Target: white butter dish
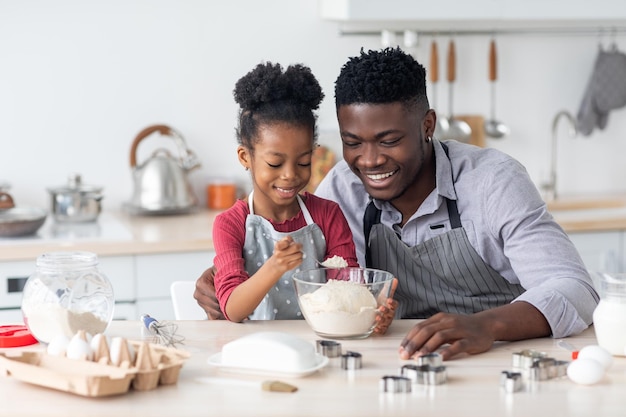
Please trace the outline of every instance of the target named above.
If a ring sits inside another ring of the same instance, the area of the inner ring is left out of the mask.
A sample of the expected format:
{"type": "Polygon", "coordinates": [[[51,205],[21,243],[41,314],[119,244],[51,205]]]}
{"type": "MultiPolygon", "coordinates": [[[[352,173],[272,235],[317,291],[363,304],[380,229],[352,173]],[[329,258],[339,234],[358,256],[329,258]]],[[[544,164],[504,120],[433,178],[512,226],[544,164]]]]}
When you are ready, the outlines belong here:
{"type": "Polygon", "coordinates": [[[281,375],[295,377],[305,376],[325,366],[328,362],[328,358],[316,352],[313,344],[291,334],[282,332],[256,332],[232,341],[224,345],[221,352],[211,356],[208,361],[209,365],[229,371],[248,373],[281,375]]]}

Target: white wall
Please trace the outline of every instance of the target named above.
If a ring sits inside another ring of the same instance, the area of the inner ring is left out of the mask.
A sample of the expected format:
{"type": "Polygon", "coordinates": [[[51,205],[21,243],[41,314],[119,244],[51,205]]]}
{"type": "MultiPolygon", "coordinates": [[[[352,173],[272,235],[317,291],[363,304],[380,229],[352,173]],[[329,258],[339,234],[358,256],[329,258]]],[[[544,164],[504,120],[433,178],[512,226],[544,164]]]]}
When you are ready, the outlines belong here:
{"type": "MultiPolygon", "coordinates": [[[[343,62],[362,48],[380,48],[378,36],[339,36],[337,24],[318,19],[316,0],[237,0],[225,1],[183,0],[120,0],[98,1],[66,0],[0,0],[0,182],[8,182],[17,205],[49,206],[47,187],[63,185],[69,172],[81,172],[86,183],[105,186],[104,209],[116,209],[131,196],[132,181],[129,163],[130,146],[137,133],[148,125],[165,122],[181,132],[203,163],[202,169],[190,175],[202,201],[204,186],[211,177],[231,176],[246,184],[246,175],[236,161],[234,130],[237,108],[231,96],[235,81],[263,59],[287,64],[301,62],[312,67],[326,94],[319,116],[322,142],[340,152],[333,101],[333,83],[343,62]]],[[[598,36],[508,35],[498,38],[500,54],[498,90],[498,118],[510,125],[513,133],[505,139],[489,141],[489,145],[504,150],[523,162],[537,183],[547,176],[552,117],[562,108],[576,113],[591,72],[599,43],[598,36]]],[[[626,192],[626,166],[621,155],[626,155],[626,109],[611,113],[608,128],[587,138],[568,139],[564,127],[560,132],[559,187],[562,192],[626,192]]],[[[455,91],[455,114],[489,114],[489,83],[487,77],[488,37],[457,37],[458,75],[455,91]]],[[[411,52],[427,65],[431,37],[423,37],[411,52]]],[[[153,138],[142,143],[138,153],[140,163],[161,141],[153,138]]],[[[442,115],[447,113],[447,85],[443,81],[439,87],[439,105],[442,115]]],[[[444,57],[448,37],[439,38],[440,56],[444,57]]],[[[626,50],[626,40],[621,33],[616,40],[626,50]]]]}

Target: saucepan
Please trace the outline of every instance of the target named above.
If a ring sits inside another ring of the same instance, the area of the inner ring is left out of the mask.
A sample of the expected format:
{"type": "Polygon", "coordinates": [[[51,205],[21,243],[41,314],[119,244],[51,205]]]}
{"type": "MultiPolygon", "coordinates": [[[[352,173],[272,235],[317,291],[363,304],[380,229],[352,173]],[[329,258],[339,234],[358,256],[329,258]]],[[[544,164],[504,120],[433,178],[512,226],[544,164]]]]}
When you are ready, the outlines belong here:
{"type": "Polygon", "coordinates": [[[6,192],[0,192],[0,237],[15,237],[31,235],[35,233],[44,223],[47,216],[47,212],[41,208],[33,207],[15,207],[12,196],[6,192]]]}
{"type": "Polygon", "coordinates": [[[77,173],[73,173],[69,175],[67,184],[62,186],[48,189],[51,197],[51,210],[55,221],[59,223],[82,223],[95,222],[101,211],[101,201],[103,198],[102,187],[83,184],[81,175],[77,173]]]}

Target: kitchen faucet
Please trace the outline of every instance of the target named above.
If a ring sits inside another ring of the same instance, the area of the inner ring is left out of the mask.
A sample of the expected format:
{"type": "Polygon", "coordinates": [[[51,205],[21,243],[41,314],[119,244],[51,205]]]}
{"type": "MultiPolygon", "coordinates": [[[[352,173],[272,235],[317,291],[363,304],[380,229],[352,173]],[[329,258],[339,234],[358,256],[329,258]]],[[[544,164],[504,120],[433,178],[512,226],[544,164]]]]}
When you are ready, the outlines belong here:
{"type": "Polygon", "coordinates": [[[552,200],[556,199],[558,195],[557,190],[557,130],[560,119],[564,117],[569,123],[569,132],[571,137],[575,137],[577,134],[576,122],[571,113],[565,110],[561,110],[554,116],[552,124],[551,152],[550,167],[550,177],[548,182],[542,184],[541,188],[544,190],[546,200],[552,200]]]}

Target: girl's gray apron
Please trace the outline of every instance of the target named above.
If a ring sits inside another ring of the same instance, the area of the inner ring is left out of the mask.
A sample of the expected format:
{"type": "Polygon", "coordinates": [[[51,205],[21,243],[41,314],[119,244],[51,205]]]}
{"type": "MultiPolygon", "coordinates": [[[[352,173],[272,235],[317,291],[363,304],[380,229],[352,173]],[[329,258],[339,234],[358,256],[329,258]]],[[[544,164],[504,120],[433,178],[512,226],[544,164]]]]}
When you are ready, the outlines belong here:
{"type": "MultiPolygon", "coordinates": [[[[393,273],[399,282],[394,298],[399,302],[396,318],[427,318],[440,311],[452,313],[469,314],[509,303],[524,291],[521,285],[510,283],[484,261],[472,246],[461,223],[456,200],[446,199],[451,231],[412,247],[407,246],[388,226],[380,224],[380,211],[371,201],[367,207],[364,218],[365,241],[369,243],[366,249],[366,261],[368,266],[393,273]]],[[[442,143],[447,155],[447,147],[442,143]]]]}
{"type": "Polygon", "coordinates": [[[248,199],[250,213],[246,219],[246,230],[243,254],[245,261],[245,269],[249,276],[253,275],[273,254],[275,242],[287,236],[291,236],[294,241],[301,244],[304,257],[301,266],[285,273],[268,293],[249,317],[252,320],[295,319],[303,318],[298,304],[292,277],[296,271],[316,268],[315,259],[323,259],[326,252],[326,244],[325,237],[318,225],[314,223],[310,213],[299,195],[297,199],[307,224],[305,227],[293,232],[278,232],[267,219],[254,214],[253,205],[253,193],[250,192],[248,199]]]}

